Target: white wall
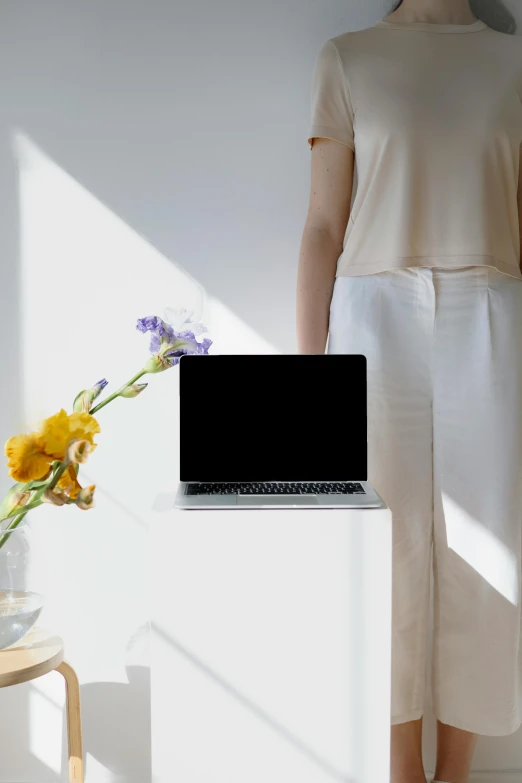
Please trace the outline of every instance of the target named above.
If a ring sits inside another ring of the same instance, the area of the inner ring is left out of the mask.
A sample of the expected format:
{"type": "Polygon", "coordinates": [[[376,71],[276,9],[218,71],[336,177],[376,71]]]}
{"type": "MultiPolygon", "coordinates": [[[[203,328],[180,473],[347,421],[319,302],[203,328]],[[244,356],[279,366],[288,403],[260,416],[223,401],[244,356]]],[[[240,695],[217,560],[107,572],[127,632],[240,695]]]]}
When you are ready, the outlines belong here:
{"type": "MultiPolygon", "coordinates": [[[[143,358],[144,339],[134,331],[134,318],[161,310],[162,305],[190,303],[209,314],[220,350],[294,351],[294,289],[299,243],[307,206],[310,156],[306,141],[311,71],[317,51],[325,38],[374,23],[386,13],[381,0],[264,0],[46,0],[4,0],[0,10],[0,300],[3,327],[0,336],[3,376],[0,412],[0,440],[71,400],[78,389],[106,375],[116,384],[137,369],[143,358]]],[[[91,570],[83,564],[76,594],[104,626],[109,610],[88,602],[88,579],[108,581],[107,593],[115,597],[122,551],[143,580],[145,534],[151,500],[177,465],[171,438],[175,423],[169,396],[175,394],[175,376],[159,377],[139,400],[122,401],[102,418],[101,445],[88,468],[100,489],[96,524],[105,527],[99,554],[90,546],[91,570]]],[[[143,606],[136,600],[128,570],[121,571],[121,608],[107,663],[97,658],[88,666],[89,649],[81,618],[72,618],[57,601],[68,579],[52,568],[46,623],[62,625],[86,689],[89,783],[133,782],[125,768],[125,746],[113,732],[101,736],[96,722],[114,702],[114,686],[122,685],[139,718],[132,728],[136,753],[147,754],[147,685],[127,670],[143,623],[143,606]]],[[[34,746],[38,700],[31,687],[0,693],[0,751],[7,744],[11,753],[1,752],[0,783],[57,781],[61,759],[34,746]]],[[[522,744],[520,736],[481,742],[476,769],[522,769],[522,744]]],[[[63,557],[85,551],[84,529],[65,533],[63,557]]],[[[40,704],[57,702],[59,692],[50,685],[40,704]]],[[[74,525],[92,525],[92,517],[76,516],[74,525]]],[[[50,519],[56,543],[60,524],[50,519]]],[[[49,727],[48,749],[57,739],[49,727]]]]}

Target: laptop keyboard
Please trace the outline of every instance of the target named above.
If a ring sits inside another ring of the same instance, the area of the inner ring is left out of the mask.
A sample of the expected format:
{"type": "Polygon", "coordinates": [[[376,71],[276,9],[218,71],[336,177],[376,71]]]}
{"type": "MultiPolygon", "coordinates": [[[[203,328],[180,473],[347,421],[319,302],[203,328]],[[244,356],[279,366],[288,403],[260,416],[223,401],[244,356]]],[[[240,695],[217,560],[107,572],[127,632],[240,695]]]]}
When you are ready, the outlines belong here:
{"type": "Polygon", "coordinates": [[[187,494],[192,495],[238,494],[243,495],[268,495],[281,494],[285,495],[322,494],[326,495],[333,494],[366,494],[361,484],[357,482],[335,482],[329,483],[297,482],[293,483],[261,482],[248,482],[246,483],[189,483],[187,489],[187,494]]]}

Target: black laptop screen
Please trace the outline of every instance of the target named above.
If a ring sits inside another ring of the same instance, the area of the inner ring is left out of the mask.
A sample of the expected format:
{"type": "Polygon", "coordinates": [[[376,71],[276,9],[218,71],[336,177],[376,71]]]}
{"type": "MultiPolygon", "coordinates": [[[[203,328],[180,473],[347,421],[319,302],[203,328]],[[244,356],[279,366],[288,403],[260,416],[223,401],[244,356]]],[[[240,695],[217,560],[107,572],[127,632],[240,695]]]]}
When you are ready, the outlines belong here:
{"type": "Polygon", "coordinates": [[[366,381],[366,358],[361,355],[244,355],[206,356],[183,356],[180,362],[180,476],[182,481],[322,481],[367,480],[366,381]]]}

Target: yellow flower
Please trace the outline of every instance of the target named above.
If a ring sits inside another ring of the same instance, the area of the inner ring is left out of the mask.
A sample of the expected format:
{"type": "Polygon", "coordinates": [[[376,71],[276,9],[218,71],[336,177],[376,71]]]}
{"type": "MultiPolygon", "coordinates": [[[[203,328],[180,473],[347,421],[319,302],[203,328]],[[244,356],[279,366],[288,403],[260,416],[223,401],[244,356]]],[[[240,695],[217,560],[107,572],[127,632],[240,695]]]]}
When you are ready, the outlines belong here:
{"type": "Polygon", "coordinates": [[[7,464],[10,469],[9,475],[18,482],[26,483],[33,480],[37,480],[45,478],[49,473],[52,459],[42,451],[36,437],[35,433],[28,435],[21,435],[15,436],[8,440],[5,446],[5,454],[9,460],[7,464]]]}
{"type": "Polygon", "coordinates": [[[66,469],[64,473],[58,481],[57,485],[70,499],[76,499],[79,493],[82,488],[78,481],[76,471],[73,465],[66,469]]]}
{"type": "Polygon", "coordinates": [[[96,446],[92,439],[100,430],[99,424],[94,417],[87,413],[79,412],[68,414],[62,408],[60,412],[43,421],[39,431],[31,434],[14,436],[5,444],[5,453],[8,459],[8,466],[10,470],[10,476],[17,481],[24,483],[45,478],[49,473],[51,465],[54,460],[64,461],[69,442],[74,439],[87,440],[93,450],[96,446]]]}
{"type": "Polygon", "coordinates": [[[68,444],[73,439],[87,440],[94,450],[93,436],[101,431],[99,425],[95,418],[88,413],[82,412],[75,412],[68,415],[64,409],[43,422],[38,437],[39,442],[43,451],[54,459],[62,461],[65,457],[68,444]]]}

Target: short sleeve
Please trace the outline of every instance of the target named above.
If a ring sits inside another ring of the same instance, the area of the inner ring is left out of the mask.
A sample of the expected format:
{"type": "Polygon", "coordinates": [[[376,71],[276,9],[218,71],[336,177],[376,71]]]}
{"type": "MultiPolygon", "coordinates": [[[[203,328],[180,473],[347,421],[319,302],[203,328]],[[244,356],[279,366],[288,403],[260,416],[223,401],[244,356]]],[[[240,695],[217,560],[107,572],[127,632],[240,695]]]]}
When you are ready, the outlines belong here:
{"type": "Polygon", "coordinates": [[[312,80],[311,97],[311,124],[309,128],[308,142],[312,150],[312,139],[318,137],[334,139],[346,145],[355,150],[353,127],[353,111],[346,77],[341,59],[336,45],[329,39],[323,45],[317,57],[312,80]]]}

